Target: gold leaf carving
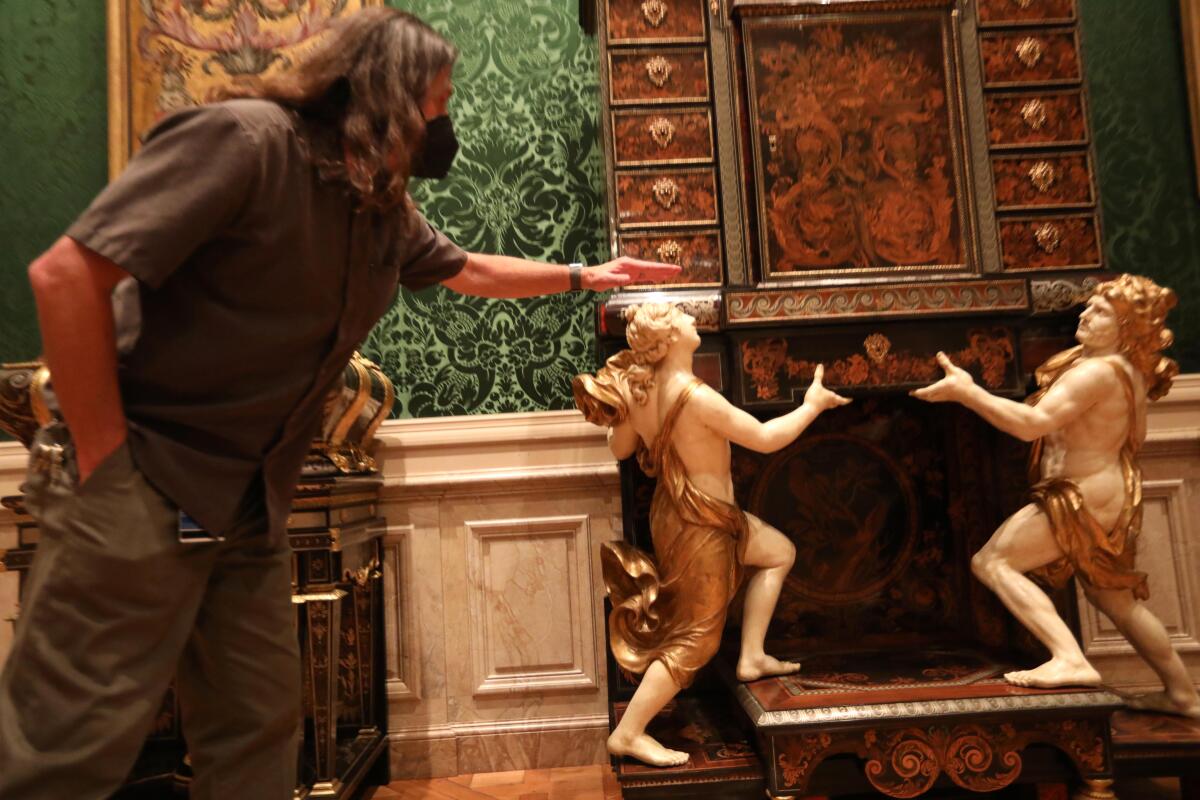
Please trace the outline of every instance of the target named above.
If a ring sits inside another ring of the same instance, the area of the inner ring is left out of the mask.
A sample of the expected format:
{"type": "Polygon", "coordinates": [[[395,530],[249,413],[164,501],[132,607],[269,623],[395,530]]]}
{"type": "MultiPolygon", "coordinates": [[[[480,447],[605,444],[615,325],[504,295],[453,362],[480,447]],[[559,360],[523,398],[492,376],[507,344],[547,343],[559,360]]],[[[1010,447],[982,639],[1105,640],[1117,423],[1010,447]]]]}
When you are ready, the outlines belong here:
{"type": "Polygon", "coordinates": [[[653,84],[659,88],[663,88],[669,80],[672,72],[672,67],[669,61],[661,56],[656,56],[648,60],[645,65],[648,77],[653,84]]]}
{"type": "Polygon", "coordinates": [[[1055,225],[1051,223],[1044,223],[1035,231],[1035,237],[1038,245],[1042,250],[1048,254],[1053,254],[1059,247],[1061,243],[1061,234],[1059,228],[1055,225]]]}
{"type": "Polygon", "coordinates": [[[1041,100],[1034,98],[1025,103],[1021,110],[1021,115],[1026,124],[1033,130],[1039,130],[1045,126],[1048,120],[1045,105],[1041,100]]]}
{"type": "Polygon", "coordinates": [[[666,17],[669,9],[663,0],[647,0],[640,5],[645,18],[650,25],[657,28],[662,24],[666,17]]]}
{"type": "Polygon", "coordinates": [[[1044,54],[1044,52],[1040,41],[1033,37],[1026,37],[1017,44],[1016,51],[1017,58],[1028,68],[1033,68],[1040,62],[1044,54]]]}
{"type": "Polygon", "coordinates": [[[651,137],[657,146],[661,149],[666,149],[674,139],[675,127],[669,120],[664,117],[659,117],[651,121],[649,128],[649,132],[651,137]]]}

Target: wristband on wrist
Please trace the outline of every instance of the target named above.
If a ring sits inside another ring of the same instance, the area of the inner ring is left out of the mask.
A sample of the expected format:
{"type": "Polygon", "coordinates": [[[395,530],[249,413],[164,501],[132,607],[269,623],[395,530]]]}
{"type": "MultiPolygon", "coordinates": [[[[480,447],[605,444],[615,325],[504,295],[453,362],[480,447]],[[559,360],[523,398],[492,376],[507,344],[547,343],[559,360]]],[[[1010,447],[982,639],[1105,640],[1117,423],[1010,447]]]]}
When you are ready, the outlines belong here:
{"type": "Polygon", "coordinates": [[[582,275],[583,263],[579,262],[573,262],[568,265],[569,275],[569,287],[571,291],[578,291],[582,289],[582,275]]]}

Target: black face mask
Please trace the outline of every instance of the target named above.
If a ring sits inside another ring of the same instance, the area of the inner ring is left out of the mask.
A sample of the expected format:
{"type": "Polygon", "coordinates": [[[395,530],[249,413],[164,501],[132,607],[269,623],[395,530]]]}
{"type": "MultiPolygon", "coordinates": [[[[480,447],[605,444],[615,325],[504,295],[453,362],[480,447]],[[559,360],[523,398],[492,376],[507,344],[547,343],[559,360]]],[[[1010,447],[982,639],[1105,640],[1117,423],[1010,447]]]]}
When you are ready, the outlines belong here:
{"type": "Polygon", "coordinates": [[[426,137],[423,151],[415,157],[412,165],[411,174],[417,177],[437,179],[444,179],[449,172],[459,149],[459,145],[450,116],[441,116],[426,122],[426,137]]]}

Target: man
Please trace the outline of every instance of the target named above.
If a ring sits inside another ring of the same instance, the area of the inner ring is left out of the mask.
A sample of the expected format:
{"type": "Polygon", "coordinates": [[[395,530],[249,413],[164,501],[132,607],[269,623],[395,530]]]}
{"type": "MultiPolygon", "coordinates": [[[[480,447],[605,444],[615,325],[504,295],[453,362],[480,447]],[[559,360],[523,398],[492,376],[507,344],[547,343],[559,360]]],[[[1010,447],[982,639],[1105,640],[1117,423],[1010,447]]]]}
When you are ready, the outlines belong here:
{"type": "Polygon", "coordinates": [[[459,292],[490,297],[522,297],[577,288],[602,289],[675,275],[678,268],[623,259],[587,270],[463,252],[425,222],[406,194],[410,175],[445,176],[458,146],[447,113],[456,50],[411,14],[372,8],[351,16],[296,71],[243,92],[255,96],[182,111],[157,125],[127,169],[29,270],[62,424],[42,429],[33,448],[26,496],[42,533],[11,655],[0,678],[0,800],[104,798],[119,785],[135,759],[167,684],[177,674],[185,734],[196,772],[194,800],[291,798],[295,784],[300,677],[290,598],[290,558],[284,526],[303,457],[320,424],[323,402],[356,346],[388,307],[399,284],[415,289],[439,283],[459,292]],[[129,303],[114,320],[112,293],[134,278],[141,336],[129,337],[129,303]],[[220,541],[184,545],[180,536],[195,527],[220,541]]]}
{"type": "Polygon", "coordinates": [[[1076,573],[1089,600],[1108,617],[1163,680],[1165,692],[1135,700],[1134,706],[1200,717],[1200,698],[1162,623],[1138,601],[1148,598],[1145,574],[1134,570],[1136,539],[1141,527],[1141,472],[1135,459],[1146,434],[1146,405],[1167,393],[1179,367],[1160,353],[1174,341],[1165,324],[1166,313],[1177,303],[1174,293],[1143,277],[1124,275],[1098,286],[1081,315],[1076,335],[1079,346],[1053,357],[1036,372],[1040,390],[1024,404],[990,395],[939,352],[938,359],[947,377],[912,394],[930,402],[960,402],[1003,431],[1027,441],[1034,441],[1031,502],[1008,519],[972,560],[973,573],[1000,597],[1009,610],[1049,649],[1052,659],[1035,669],[1005,675],[1015,685],[1036,687],[1093,686],[1101,682],[1049,598],[1026,574],[1031,573],[1059,587],[1076,573]]]}

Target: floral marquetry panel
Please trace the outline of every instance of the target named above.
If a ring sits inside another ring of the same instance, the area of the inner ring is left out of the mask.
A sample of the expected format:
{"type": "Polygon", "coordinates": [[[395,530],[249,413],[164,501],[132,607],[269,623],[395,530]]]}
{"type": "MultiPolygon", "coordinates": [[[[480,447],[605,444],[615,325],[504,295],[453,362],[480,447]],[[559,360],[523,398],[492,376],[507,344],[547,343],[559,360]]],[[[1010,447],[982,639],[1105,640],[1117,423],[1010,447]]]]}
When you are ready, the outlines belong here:
{"type": "Polygon", "coordinates": [[[1075,0],[978,0],[978,15],[983,26],[1020,23],[1071,22],[1076,18],[1075,0]]]}
{"type": "Polygon", "coordinates": [[[704,108],[683,111],[636,111],[614,112],[613,117],[616,164],[623,167],[669,162],[682,163],[709,162],[715,155],[710,112],[704,108]]]}
{"type": "Polygon", "coordinates": [[[644,234],[625,233],[619,236],[619,246],[621,254],[640,259],[654,260],[678,264],[683,271],[668,283],[677,285],[720,284],[722,279],[722,267],[720,233],[714,230],[699,232],[679,232],[644,234]]]}
{"type": "Polygon", "coordinates": [[[662,42],[703,41],[706,33],[706,0],[607,0],[609,41],[615,43],[635,41],[646,42],[662,42]]]}
{"type": "Polygon", "coordinates": [[[1074,27],[1060,30],[1021,31],[1013,33],[986,33],[980,38],[986,84],[994,87],[1062,82],[1078,82],[1081,78],[1077,37],[1074,27]]]}
{"type": "Polygon", "coordinates": [[[1097,221],[1094,215],[1064,217],[1003,219],[1000,223],[1003,263],[1006,270],[1026,270],[1076,268],[1095,268],[1100,265],[1101,253],[1097,221]]]}
{"type": "Polygon", "coordinates": [[[1063,155],[1050,153],[1031,156],[1001,156],[993,159],[993,166],[997,207],[1002,210],[1071,206],[1092,206],[1095,202],[1095,190],[1089,155],[1085,151],[1063,155]]]}
{"type": "Polygon", "coordinates": [[[617,105],[639,103],[651,104],[665,102],[705,102],[709,95],[707,50],[698,47],[685,49],[643,49],[609,52],[612,104],[617,105]]]}
{"type": "Polygon", "coordinates": [[[1083,97],[1079,91],[993,95],[987,98],[987,113],[989,125],[989,141],[994,148],[1037,145],[1086,144],[1088,137],[1083,97]]]}
{"type": "Polygon", "coordinates": [[[768,277],[798,273],[919,269],[974,270],[976,257],[970,220],[973,205],[965,174],[959,74],[948,11],[831,17],[749,19],[745,24],[755,171],[762,207],[760,230],[768,277]]]}
{"type": "Polygon", "coordinates": [[[161,118],[174,111],[214,100],[221,90],[240,81],[273,73],[295,64],[337,20],[365,6],[379,5],[379,0],[137,0],[108,0],[110,28],[110,173],[117,174],[138,148],[140,137],[161,118]]]}
{"type": "Polygon", "coordinates": [[[1016,338],[1012,330],[1003,326],[965,327],[958,323],[912,325],[896,323],[889,325],[887,334],[860,327],[829,333],[819,338],[801,335],[742,338],[738,346],[741,368],[741,403],[749,407],[799,402],[818,365],[825,364],[824,384],[834,389],[899,389],[927,385],[943,375],[934,356],[941,349],[957,364],[972,373],[976,381],[993,392],[1019,393],[1023,384],[1018,374],[1016,338]]]}
{"type": "Polygon", "coordinates": [[[627,172],[618,174],[616,178],[618,222],[621,227],[640,226],[659,226],[677,224],[717,224],[717,191],[715,175],[711,169],[679,171],[627,172]]]}

